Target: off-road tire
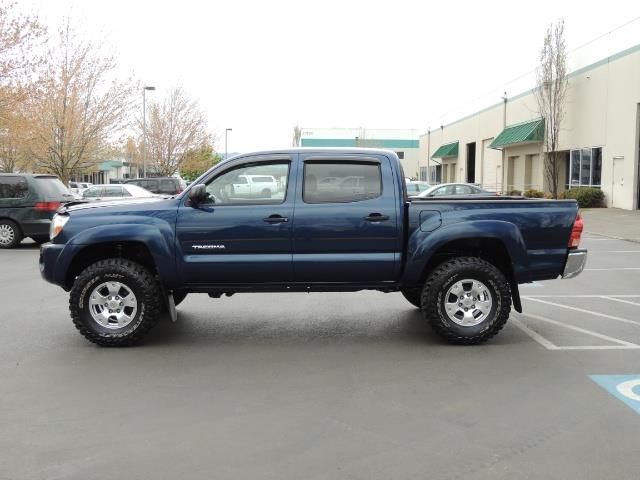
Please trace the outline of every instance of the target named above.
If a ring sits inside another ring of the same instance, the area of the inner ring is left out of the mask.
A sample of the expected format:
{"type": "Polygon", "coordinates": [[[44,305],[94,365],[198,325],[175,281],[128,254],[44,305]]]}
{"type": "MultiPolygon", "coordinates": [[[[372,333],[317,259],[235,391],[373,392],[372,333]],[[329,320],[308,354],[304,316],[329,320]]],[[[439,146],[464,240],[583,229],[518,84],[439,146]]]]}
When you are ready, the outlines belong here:
{"type": "Polygon", "coordinates": [[[509,317],[511,305],[511,295],[509,283],[502,272],[493,265],[482,259],[475,257],[459,257],[440,264],[428,277],[422,292],[422,311],[425,318],[436,333],[451,343],[458,344],[471,345],[483,343],[495,335],[502,329],[509,317]],[[493,304],[487,318],[477,325],[473,326],[461,326],[452,321],[444,311],[444,295],[448,292],[449,287],[461,279],[472,279],[477,280],[485,284],[493,297],[493,304]]]}
{"type": "Polygon", "coordinates": [[[149,271],[140,265],[127,259],[115,258],[99,261],[89,266],[76,278],[70,293],[69,307],[73,322],[82,335],[92,342],[104,347],[122,347],[129,346],[139,343],[142,339],[158,321],[162,300],[161,288],[156,279],[149,271]],[[93,289],[101,283],[111,280],[121,282],[131,289],[135,295],[138,302],[137,311],[132,322],[122,328],[110,329],[102,326],[93,319],[88,307],[89,298],[93,289]]]}
{"type": "Polygon", "coordinates": [[[14,222],[10,220],[6,219],[0,219],[0,227],[7,232],[12,232],[12,236],[11,240],[6,243],[0,242],[0,249],[9,249],[14,248],[19,245],[23,238],[24,238],[19,226],[14,222]]]}
{"type": "Polygon", "coordinates": [[[421,309],[422,293],[421,289],[417,288],[415,289],[402,289],[401,292],[405,299],[410,303],[416,307],[421,309]]]}

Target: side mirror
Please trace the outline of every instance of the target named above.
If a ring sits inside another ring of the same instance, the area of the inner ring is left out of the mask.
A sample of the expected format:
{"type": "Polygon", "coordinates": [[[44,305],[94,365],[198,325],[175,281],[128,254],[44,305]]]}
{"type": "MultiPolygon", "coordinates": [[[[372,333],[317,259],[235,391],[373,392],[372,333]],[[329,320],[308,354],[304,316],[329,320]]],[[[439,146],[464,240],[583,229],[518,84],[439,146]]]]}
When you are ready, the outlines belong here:
{"type": "Polygon", "coordinates": [[[206,190],[206,185],[202,184],[199,184],[192,187],[189,192],[189,199],[193,205],[197,205],[211,201],[208,194],[206,190]]]}

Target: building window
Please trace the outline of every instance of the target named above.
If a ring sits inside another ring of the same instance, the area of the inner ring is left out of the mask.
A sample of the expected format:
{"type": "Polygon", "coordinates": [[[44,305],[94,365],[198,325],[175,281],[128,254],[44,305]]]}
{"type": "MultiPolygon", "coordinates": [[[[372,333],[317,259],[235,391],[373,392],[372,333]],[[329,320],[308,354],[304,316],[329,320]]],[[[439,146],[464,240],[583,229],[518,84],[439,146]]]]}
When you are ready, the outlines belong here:
{"type": "Polygon", "coordinates": [[[569,181],[568,188],[583,186],[587,186],[600,187],[601,183],[602,157],[602,147],[587,148],[571,150],[570,157],[568,177],[569,181]]]}
{"type": "Polygon", "coordinates": [[[400,151],[396,152],[397,155],[400,160],[404,159],[404,151],[400,151]]]}
{"type": "Polygon", "coordinates": [[[437,184],[442,182],[442,165],[436,165],[430,167],[431,169],[430,182],[433,184],[437,184]]]}
{"type": "Polygon", "coordinates": [[[420,181],[428,182],[428,168],[426,167],[420,167],[420,181]]]}

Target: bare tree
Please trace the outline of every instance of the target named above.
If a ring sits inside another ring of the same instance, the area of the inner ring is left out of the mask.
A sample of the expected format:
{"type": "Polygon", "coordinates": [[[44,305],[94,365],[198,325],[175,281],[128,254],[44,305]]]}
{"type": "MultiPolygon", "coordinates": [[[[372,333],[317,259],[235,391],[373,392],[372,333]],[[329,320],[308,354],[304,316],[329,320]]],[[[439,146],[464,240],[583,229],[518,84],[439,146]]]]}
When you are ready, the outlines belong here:
{"type": "Polygon", "coordinates": [[[24,150],[25,142],[25,133],[26,129],[25,120],[18,112],[7,112],[7,115],[3,118],[2,125],[0,129],[0,173],[12,173],[25,170],[30,168],[29,157],[24,150]]]}
{"type": "Polygon", "coordinates": [[[301,142],[302,131],[298,124],[296,124],[293,129],[293,133],[292,144],[293,147],[299,147],[301,142]]]}
{"type": "Polygon", "coordinates": [[[185,154],[190,150],[211,142],[211,138],[207,130],[206,116],[195,100],[190,99],[181,87],[175,87],[164,100],[152,102],[149,106],[148,111],[146,142],[147,157],[154,172],[161,176],[171,176],[179,170],[185,154]]]}
{"type": "Polygon", "coordinates": [[[113,55],[105,54],[95,44],[79,40],[68,20],[66,24],[59,32],[58,44],[48,56],[40,77],[31,89],[25,104],[25,111],[28,118],[29,135],[27,147],[36,167],[58,175],[63,182],[67,182],[72,175],[94,168],[97,163],[108,158],[112,151],[110,147],[125,126],[128,114],[133,104],[134,83],[130,80],[121,81],[115,78],[116,59],[113,55]]]}
{"type": "Polygon", "coordinates": [[[547,29],[540,55],[540,64],[536,73],[537,80],[535,91],[535,96],[538,106],[538,110],[545,123],[544,148],[546,152],[546,158],[544,164],[545,176],[553,197],[557,199],[559,187],[560,157],[558,150],[561,127],[565,114],[565,106],[568,83],[567,76],[567,53],[564,35],[564,20],[560,19],[555,25],[551,24],[547,29]]]}

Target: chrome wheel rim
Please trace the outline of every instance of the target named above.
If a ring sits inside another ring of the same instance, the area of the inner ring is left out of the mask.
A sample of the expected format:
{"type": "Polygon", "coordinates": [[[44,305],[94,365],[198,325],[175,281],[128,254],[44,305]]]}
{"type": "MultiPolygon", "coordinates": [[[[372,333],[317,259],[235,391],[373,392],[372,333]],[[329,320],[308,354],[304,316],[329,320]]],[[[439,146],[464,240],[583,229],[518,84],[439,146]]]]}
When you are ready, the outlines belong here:
{"type": "Polygon", "coordinates": [[[493,299],[490,291],[485,284],[477,280],[469,279],[464,279],[455,283],[448,289],[444,298],[444,305],[446,314],[450,320],[459,325],[467,327],[475,326],[483,322],[489,314],[493,303],[493,299]]]}
{"type": "Polygon", "coordinates": [[[12,227],[6,224],[2,224],[0,227],[0,245],[7,245],[11,244],[15,237],[15,233],[12,227]]]}
{"type": "Polygon", "coordinates": [[[94,288],[89,298],[89,310],[94,321],[103,327],[110,329],[117,329],[125,327],[131,323],[135,317],[137,310],[137,300],[135,295],[129,287],[121,282],[109,281],[101,284],[94,288]]]}

